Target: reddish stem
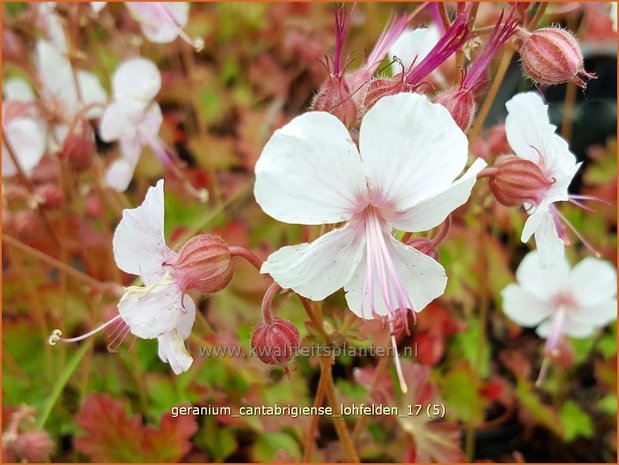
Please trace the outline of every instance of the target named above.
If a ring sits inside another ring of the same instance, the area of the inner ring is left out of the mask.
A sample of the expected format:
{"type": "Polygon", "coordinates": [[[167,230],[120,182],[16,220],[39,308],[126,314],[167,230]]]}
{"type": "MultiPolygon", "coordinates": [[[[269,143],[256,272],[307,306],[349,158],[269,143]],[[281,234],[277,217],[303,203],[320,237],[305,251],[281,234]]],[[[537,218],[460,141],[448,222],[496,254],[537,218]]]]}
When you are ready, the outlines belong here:
{"type": "Polygon", "coordinates": [[[263,319],[268,325],[272,324],[273,318],[271,312],[272,303],[273,299],[277,293],[282,289],[275,281],[269,287],[266,292],[263,298],[262,305],[262,311],[263,319]]]}
{"type": "Polygon", "coordinates": [[[243,247],[239,246],[232,246],[228,248],[230,252],[233,257],[239,257],[243,258],[253,265],[260,273],[260,271],[263,263],[257,256],[247,249],[243,247]]]}

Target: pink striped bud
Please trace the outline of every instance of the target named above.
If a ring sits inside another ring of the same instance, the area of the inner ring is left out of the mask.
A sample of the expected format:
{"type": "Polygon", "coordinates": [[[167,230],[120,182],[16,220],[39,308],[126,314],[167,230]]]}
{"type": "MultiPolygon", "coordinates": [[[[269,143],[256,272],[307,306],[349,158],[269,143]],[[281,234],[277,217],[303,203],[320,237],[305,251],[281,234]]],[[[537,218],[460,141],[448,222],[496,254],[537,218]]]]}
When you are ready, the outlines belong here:
{"type": "Polygon", "coordinates": [[[519,206],[526,202],[537,206],[554,181],[548,178],[536,164],[528,160],[522,159],[514,155],[503,155],[498,157],[494,166],[491,170],[496,170],[489,180],[489,188],[496,200],[503,205],[509,207],[514,207],[519,206]]]}
{"type": "Polygon", "coordinates": [[[374,79],[369,83],[366,95],[364,99],[363,108],[364,112],[368,111],[375,105],[377,101],[386,96],[393,95],[404,92],[408,92],[412,90],[412,87],[410,86],[403,80],[402,75],[398,75],[391,78],[378,78],[374,79]]]}
{"type": "Polygon", "coordinates": [[[521,29],[518,34],[524,39],[520,49],[520,53],[524,70],[527,76],[535,82],[544,85],[554,85],[572,81],[582,88],[586,88],[586,83],[580,76],[590,79],[596,78],[595,74],[588,73],[584,70],[583,57],[579,44],[573,35],[568,31],[555,27],[549,27],[536,30],[532,33],[521,29]]]}
{"type": "Polygon", "coordinates": [[[300,337],[297,328],[289,321],[275,316],[270,322],[263,321],[254,328],[251,339],[251,347],[252,351],[263,363],[273,365],[284,365],[290,361],[294,356],[296,351],[299,346],[300,337]]]}
{"type": "Polygon", "coordinates": [[[470,89],[463,88],[461,89],[454,87],[441,93],[434,99],[434,103],[439,103],[449,111],[457,125],[465,132],[471,127],[476,110],[476,104],[473,93],[470,89]]]}
{"type": "Polygon", "coordinates": [[[182,292],[192,289],[208,294],[217,292],[225,288],[231,280],[233,275],[232,257],[229,248],[220,237],[209,234],[200,234],[192,238],[182,247],[175,260],[164,264],[171,268],[170,272],[177,282],[182,292]]]}
{"type": "Polygon", "coordinates": [[[311,107],[311,111],[322,111],[331,113],[343,122],[346,127],[351,128],[356,125],[358,118],[358,110],[354,100],[352,98],[351,92],[344,76],[331,75],[323,84],[313,101],[311,107]]]}
{"type": "Polygon", "coordinates": [[[61,208],[60,207],[62,204],[62,192],[59,186],[55,184],[49,183],[41,185],[36,188],[36,193],[40,200],[43,206],[53,209],[61,208]]]}

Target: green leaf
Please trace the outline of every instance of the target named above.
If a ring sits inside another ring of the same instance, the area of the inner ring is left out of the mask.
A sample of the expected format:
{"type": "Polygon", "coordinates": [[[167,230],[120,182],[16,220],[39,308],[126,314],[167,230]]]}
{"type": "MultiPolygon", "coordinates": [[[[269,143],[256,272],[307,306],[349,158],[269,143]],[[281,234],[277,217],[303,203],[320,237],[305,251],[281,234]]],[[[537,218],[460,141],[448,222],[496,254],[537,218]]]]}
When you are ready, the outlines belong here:
{"type": "Polygon", "coordinates": [[[565,441],[570,442],[580,436],[588,438],[592,437],[593,433],[593,424],[590,416],[578,406],[575,402],[568,400],[561,409],[559,414],[564,428],[564,437],[565,441]]]}
{"type": "Polygon", "coordinates": [[[272,463],[276,457],[277,454],[282,452],[295,458],[299,459],[301,455],[299,447],[295,440],[290,436],[284,433],[270,433],[265,435],[261,435],[256,442],[254,446],[254,454],[253,459],[258,462],[268,463],[272,463]]]}
{"type": "Polygon", "coordinates": [[[482,378],[486,378],[489,374],[490,370],[490,352],[487,340],[482,349],[479,367],[476,368],[478,353],[480,326],[478,320],[473,320],[467,323],[467,330],[458,334],[455,339],[455,344],[454,348],[457,353],[468,361],[471,367],[475,367],[482,378]]]}
{"type": "Polygon", "coordinates": [[[237,444],[234,434],[229,428],[223,428],[218,423],[217,418],[208,416],[204,420],[204,425],[196,439],[196,443],[209,454],[211,462],[222,462],[236,450],[237,444]]]}
{"type": "Polygon", "coordinates": [[[542,402],[533,390],[530,382],[522,380],[519,380],[516,389],[516,395],[521,404],[531,415],[536,422],[544,426],[559,436],[561,436],[563,431],[556,412],[552,407],[542,402]]]}
{"type": "Polygon", "coordinates": [[[598,408],[603,412],[613,417],[617,415],[617,395],[608,395],[600,400],[598,403],[598,408]]]}
{"type": "Polygon", "coordinates": [[[456,418],[467,423],[471,422],[478,423],[482,421],[484,416],[484,411],[483,400],[479,392],[479,381],[473,374],[467,365],[460,365],[445,375],[439,382],[441,393],[445,403],[448,407],[448,411],[456,418]]]}

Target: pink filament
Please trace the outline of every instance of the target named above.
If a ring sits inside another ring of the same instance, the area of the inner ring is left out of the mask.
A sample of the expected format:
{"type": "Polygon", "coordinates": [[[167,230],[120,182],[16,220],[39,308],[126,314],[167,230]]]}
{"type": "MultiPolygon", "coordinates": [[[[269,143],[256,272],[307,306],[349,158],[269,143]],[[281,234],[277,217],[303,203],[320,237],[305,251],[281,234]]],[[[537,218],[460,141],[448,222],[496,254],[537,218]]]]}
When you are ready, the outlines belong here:
{"type": "Polygon", "coordinates": [[[561,336],[566,313],[566,310],[564,306],[560,306],[553,319],[552,327],[544,348],[544,360],[535,384],[538,386],[542,384],[545,379],[550,361],[552,359],[558,357],[557,349],[561,336]]]}
{"type": "Polygon", "coordinates": [[[77,337],[71,338],[66,338],[58,337],[58,341],[62,342],[67,343],[77,342],[85,339],[103,330],[109,326],[116,322],[121,318],[120,314],[103,324],[97,328],[87,333],[77,337]]]}

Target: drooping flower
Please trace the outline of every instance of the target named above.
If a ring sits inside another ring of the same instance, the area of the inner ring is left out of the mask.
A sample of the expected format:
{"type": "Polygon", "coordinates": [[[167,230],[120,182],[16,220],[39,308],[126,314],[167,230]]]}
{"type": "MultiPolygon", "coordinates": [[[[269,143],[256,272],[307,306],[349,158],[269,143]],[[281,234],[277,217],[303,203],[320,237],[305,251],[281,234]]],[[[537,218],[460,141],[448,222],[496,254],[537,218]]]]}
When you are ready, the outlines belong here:
{"type": "Polygon", "coordinates": [[[577,338],[589,337],[597,328],[601,328],[616,320],[617,304],[616,296],[617,286],[617,274],[613,265],[606,261],[590,257],[586,258],[571,269],[565,258],[560,259],[551,267],[541,268],[538,257],[539,252],[534,251],[527,254],[519,266],[516,274],[517,282],[509,285],[502,291],[504,313],[512,320],[521,326],[530,327],[537,327],[536,331],[539,336],[547,340],[544,352],[545,361],[540,377],[540,382],[544,378],[548,360],[558,356],[558,345],[562,335],[577,338]]]}
{"type": "Polygon", "coordinates": [[[163,119],[159,105],[153,100],[161,88],[161,77],[158,69],[152,61],[142,58],[133,58],[125,61],[116,69],[112,78],[112,88],[114,101],[106,107],[100,122],[100,136],[105,142],[119,141],[122,156],[111,164],[106,175],[108,185],[121,192],[127,189],[144,146],[148,146],[167,168],[172,165],[171,152],[158,136],[163,119]]]}
{"type": "Polygon", "coordinates": [[[2,123],[7,140],[2,143],[2,177],[14,176],[18,171],[10,155],[7,143],[11,146],[13,153],[25,175],[29,176],[44,154],[46,149],[47,141],[47,124],[41,117],[34,102],[34,94],[26,82],[21,79],[9,79],[3,83],[3,93],[6,99],[3,103],[2,123]]]}
{"type": "Polygon", "coordinates": [[[442,223],[450,212],[467,201],[477,174],[486,164],[480,159],[458,180],[453,181],[464,169],[467,159],[467,139],[446,110],[419,94],[405,93],[381,99],[365,116],[361,124],[358,150],[344,125],[332,115],[322,112],[309,112],[296,118],[274,134],[266,145],[256,165],[255,198],[264,211],[278,221],[310,225],[346,223],[311,243],[284,247],[270,255],[260,271],[270,274],[278,284],[312,300],[321,300],[343,287],[349,307],[358,316],[366,319],[385,318],[391,325],[410,310],[418,313],[431,301],[443,293],[447,278],[441,265],[429,256],[396,240],[392,234],[394,229],[416,232],[430,229],[442,223]]]}
{"type": "Polygon", "coordinates": [[[541,266],[549,266],[560,259],[564,252],[564,242],[567,242],[567,234],[561,222],[562,217],[554,205],[555,202],[571,200],[567,190],[580,165],[569,149],[567,142],[554,132],[556,127],[549,122],[546,106],[539,95],[533,92],[517,94],[506,103],[508,113],[505,124],[506,137],[516,156],[534,163],[548,181],[548,186],[539,191],[538,202],[525,202],[523,205],[529,215],[522,232],[521,241],[526,243],[534,234],[541,266]]]}
{"type": "Polygon", "coordinates": [[[228,266],[222,266],[221,242],[202,235],[190,240],[177,254],[166,246],[164,234],[164,183],[161,179],[155,187],[150,187],[142,205],[133,209],[125,209],[113,237],[113,252],[118,267],[125,272],[139,276],[145,286],[129,286],[118,303],[118,314],[100,327],[82,336],[66,339],[60,337],[61,333],[57,329],[50,338],[50,343],[65,342],[76,342],[107,328],[113,328],[113,345],[118,346],[129,333],[144,339],[157,339],[159,357],[164,362],[169,363],[174,372],[178,374],[188,370],[193,360],[185,348],[184,341],[189,337],[195,318],[195,302],[185,292],[192,289],[213,293],[225,287],[230,281],[222,270],[230,270],[231,253],[227,255],[228,266]],[[189,248],[197,254],[198,258],[194,260],[187,256],[189,248]],[[216,248],[216,254],[211,254],[204,249],[212,245],[216,248]],[[206,244],[202,248],[196,242],[206,244]]]}
{"type": "Polygon", "coordinates": [[[204,43],[202,39],[193,39],[189,37],[183,29],[187,25],[189,14],[189,3],[185,2],[126,2],[126,6],[134,17],[140,24],[142,32],[147,39],[155,43],[170,43],[180,37],[198,51],[202,50],[204,43]]]}

